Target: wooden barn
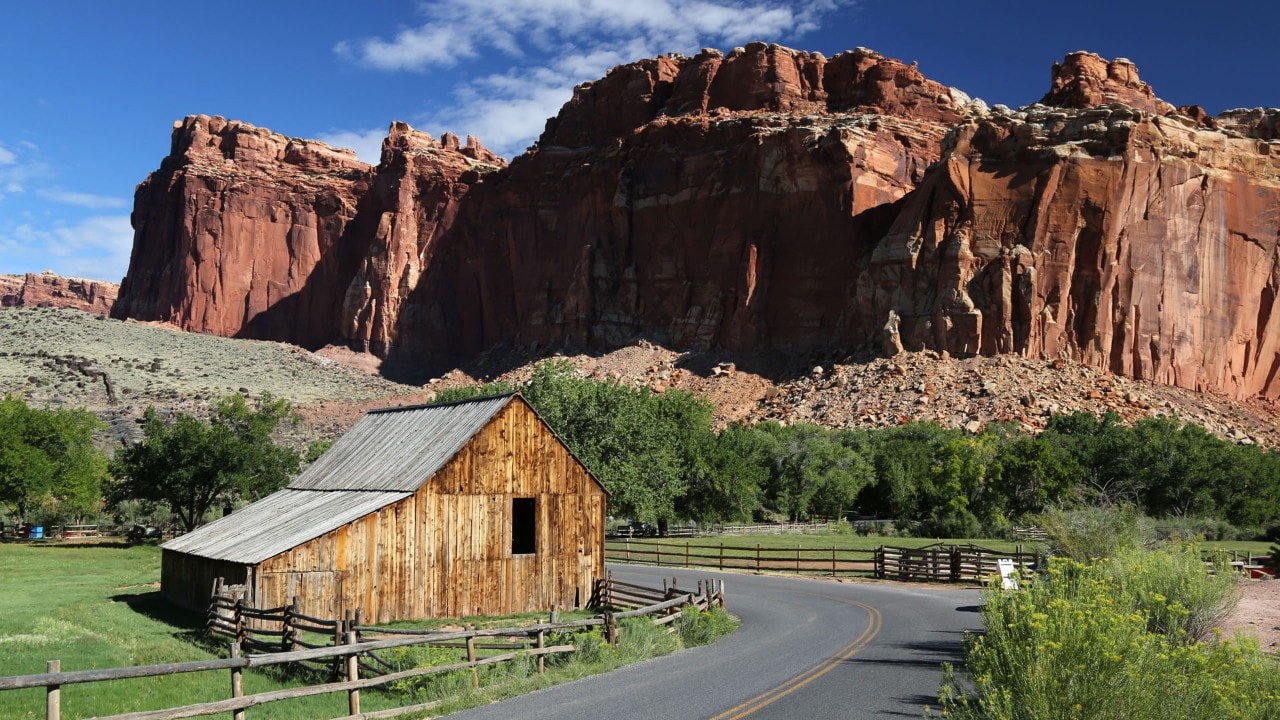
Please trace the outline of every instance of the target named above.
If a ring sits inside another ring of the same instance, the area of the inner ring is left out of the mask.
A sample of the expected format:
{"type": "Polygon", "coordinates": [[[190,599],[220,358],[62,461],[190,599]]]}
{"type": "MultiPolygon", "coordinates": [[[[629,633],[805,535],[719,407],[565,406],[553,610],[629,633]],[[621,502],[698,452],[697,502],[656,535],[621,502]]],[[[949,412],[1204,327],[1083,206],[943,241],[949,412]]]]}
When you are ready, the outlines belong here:
{"type": "Polygon", "coordinates": [[[329,618],[360,608],[368,621],[508,613],[584,606],[604,571],[605,490],[519,394],[509,394],[440,405],[371,411],[285,489],[162,546],[162,591],[171,601],[195,609],[206,608],[215,578],[246,586],[247,601],[258,608],[279,607],[298,597],[302,614],[329,618]]]}

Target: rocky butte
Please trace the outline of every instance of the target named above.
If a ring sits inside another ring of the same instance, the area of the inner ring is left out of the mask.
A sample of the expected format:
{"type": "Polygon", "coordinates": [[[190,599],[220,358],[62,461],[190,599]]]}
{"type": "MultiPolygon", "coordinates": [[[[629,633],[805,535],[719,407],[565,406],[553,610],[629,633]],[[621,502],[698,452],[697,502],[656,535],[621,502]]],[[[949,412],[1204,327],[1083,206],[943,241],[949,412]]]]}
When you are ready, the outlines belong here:
{"type": "Polygon", "coordinates": [[[987,105],[924,77],[917,68],[861,48],[831,57],[756,42],[744,48],[638,61],[580,86],[531,149],[507,165],[472,139],[433,138],[395,122],[375,168],[348,153],[219,118],[191,117],[175,126],[172,152],[136,192],[134,256],[113,315],[173,322],[187,330],[288,341],[312,347],[337,342],[430,370],[451,366],[492,348],[615,347],[642,338],[685,349],[773,350],[900,349],[1072,359],[1122,375],[1238,397],[1280,398],[1280,263],[1280,110],[1229,111],[1213,118],[1198,107],[1175,108],[1157,97],[1129,61],[1073,52],[1053,67],[1049,91],[1040,103],[1017,110],[987,105]]]}
{"type": "Polygon", "coordinates": [[[23,275],[0,275],[0,307],[66,307],[103,315],[110,313],[120,287],[114,283],[63,277],[47,270],[40,273],[27,273],[23,275]]]}

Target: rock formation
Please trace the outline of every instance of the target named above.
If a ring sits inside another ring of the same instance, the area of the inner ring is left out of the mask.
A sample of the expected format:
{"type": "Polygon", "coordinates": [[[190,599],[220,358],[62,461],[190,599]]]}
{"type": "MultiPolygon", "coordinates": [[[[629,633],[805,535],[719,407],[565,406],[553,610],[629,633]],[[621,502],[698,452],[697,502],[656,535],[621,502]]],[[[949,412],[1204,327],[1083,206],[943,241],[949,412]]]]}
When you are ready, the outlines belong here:
{"type": "Polygon", "coordinates": [[[27,273],[23,275],[0,275],[0,307],[24,306],[29,307],[67,307],[104,315],[110,313],[120,287],[113,283],[60,276],[50,271],[39,273],[27,273]]]}
{"type": "Polygon", "coordinates": [[[393,125],[377,169],[343,152],[215,118],[190,118],[175,129],[173,153],[137,192],[135,252],[116,315],[169,320],[189,329],[318,345],[337,341],[428,368],[453,365],[493,347],[611,347],[645,337],[677,347],[799,351],[844,348],[1070,357],[1100,369],[1194,389],[1280,398],[1280,313],[1273,312],[1280,275],[1280,110],[1229,111],[1213,119],[1197,107],[1173,108],[1140,80],[1133,63],[1074,52],[1054,67],[1051,89],[1040,104],[1016,111],[986,105],[926,78],[914,67],[861,48],[832,58],[758,43],[724,54],[712,51],[633,62],[579,87],[533,148],[507,167],[473,141],[434,140],[399,123],[393,125]]]}

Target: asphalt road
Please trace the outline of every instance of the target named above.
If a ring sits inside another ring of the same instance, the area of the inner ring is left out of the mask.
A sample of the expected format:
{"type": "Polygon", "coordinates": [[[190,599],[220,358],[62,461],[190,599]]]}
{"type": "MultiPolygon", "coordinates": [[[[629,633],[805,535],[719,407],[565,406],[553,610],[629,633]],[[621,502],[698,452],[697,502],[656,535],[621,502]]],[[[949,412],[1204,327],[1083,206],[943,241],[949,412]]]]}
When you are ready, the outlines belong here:
{"type": "Polygon", "coordinates": [[[619,580],[660,587],[662,578],[678,577],[680,586],[694,588],[698,578],[714,577],[725,580],[728,610],[743,620],[741,629],[711,646],[696,648],[448,717],[459,720],[649,718],[737,720],[922,717],[926,705],[936,704],[942,662],[960,663],[964,631],[980,628],[978,590],[891,585],[624,566],[611,567],[619,580]]]}

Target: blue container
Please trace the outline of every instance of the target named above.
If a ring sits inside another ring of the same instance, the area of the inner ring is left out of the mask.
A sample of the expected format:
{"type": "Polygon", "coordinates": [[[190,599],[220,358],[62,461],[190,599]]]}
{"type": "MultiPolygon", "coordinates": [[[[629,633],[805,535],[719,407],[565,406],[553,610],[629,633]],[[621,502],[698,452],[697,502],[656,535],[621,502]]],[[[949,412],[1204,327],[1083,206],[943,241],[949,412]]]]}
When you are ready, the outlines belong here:
{"type": "Polygon", "coordinates": [[[31,530],[31,539],[43,539],[43,526],[34,526],[31,530]]]}

